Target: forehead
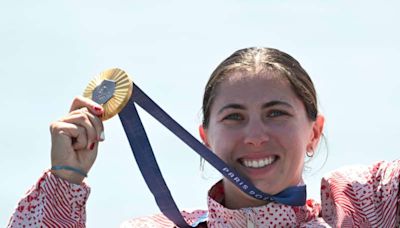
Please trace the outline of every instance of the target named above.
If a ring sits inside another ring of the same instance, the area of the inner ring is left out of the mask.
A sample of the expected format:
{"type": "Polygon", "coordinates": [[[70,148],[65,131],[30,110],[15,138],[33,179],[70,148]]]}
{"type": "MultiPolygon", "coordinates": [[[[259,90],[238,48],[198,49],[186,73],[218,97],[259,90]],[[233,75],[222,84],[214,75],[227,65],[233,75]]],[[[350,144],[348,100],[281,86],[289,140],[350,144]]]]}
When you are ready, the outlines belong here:
{"type": "Polygon", "coordinates": [[[299,100],[296,95],[291,86],[288,80],[284,77],[275,73],[261,73],[257,74],[243,73],[234,73],[226,77],[219,85],[216,92],[216,99],[221,100],[242,100],[259,98],[268,99],[282,100],[282,99],[287,101],[292,100],[299,100]]]}

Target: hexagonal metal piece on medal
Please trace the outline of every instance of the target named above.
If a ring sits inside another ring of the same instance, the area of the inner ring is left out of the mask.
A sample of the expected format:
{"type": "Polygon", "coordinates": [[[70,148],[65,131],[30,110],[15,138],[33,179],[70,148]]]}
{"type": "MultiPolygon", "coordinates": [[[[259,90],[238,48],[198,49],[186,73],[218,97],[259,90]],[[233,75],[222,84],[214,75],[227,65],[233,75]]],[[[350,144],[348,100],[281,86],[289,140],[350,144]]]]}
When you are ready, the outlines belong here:
{"type": "Polygon", "coordinates": [[[112,68],[104,71],[90,81],[85,90],[83,96],[91,99],[97,103],[103,106],[104,110],[104,115],[100,118],[104,121],[112,117],[120,112],[125,106],[128,102],[132,94],[133,86],[132,82],[126,72],[120,69],[116,68],[112,68]]]}

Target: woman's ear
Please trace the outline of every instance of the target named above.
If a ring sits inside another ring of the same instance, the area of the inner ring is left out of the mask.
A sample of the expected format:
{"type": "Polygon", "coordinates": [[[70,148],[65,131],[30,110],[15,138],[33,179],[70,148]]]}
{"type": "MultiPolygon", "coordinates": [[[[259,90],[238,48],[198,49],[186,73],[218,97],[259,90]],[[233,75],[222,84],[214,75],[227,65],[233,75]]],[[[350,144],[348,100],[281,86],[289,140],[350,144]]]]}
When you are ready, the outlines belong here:
{"type": "Polygon", "coordinates": [[[312,129],[312,134],[311,132],[309,144],[307,147],[307,151],[309,152],[314,151],[318,144],[323,132],[324,125],[325,119],[323,115],[322,114],[318,114],[316,119],[313,124],[312,129]]]}
{"type": "Polygon", "coordinates": [[[205,146],[209,147],[209,144],[207,138],[207,133],[202,124],[201,126],[200,124],[199,128],[199,132],[201,139],[205,146]]]}

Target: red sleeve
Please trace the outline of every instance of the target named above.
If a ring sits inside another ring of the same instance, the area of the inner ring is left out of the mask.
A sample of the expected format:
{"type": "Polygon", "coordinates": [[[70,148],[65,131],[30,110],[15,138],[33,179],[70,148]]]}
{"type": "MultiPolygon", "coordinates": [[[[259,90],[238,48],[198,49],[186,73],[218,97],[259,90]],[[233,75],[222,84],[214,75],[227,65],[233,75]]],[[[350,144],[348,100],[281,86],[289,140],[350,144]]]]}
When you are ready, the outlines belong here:
{"type": "Polygon", "coordinates": [[[322,215],[325,221],[332,226],[337,227],[395,227],[399,223],[398,209],[400,196],[399,191],[400,163],[400,159],[392,162],[380,162],[376,163],[371,166],[357,166],[340,169],[331,173],[322,179],[321,187],[322,215]]]}
{"type": "MultiPolygon", "coordinates": [[[[176,227],[174,223],[168,219],[165,215],[161,214],[158,214],[149,216],[131,219],[124,222],[120,225],[120,228],[126,228],[147,227],[176,227]]],[[[182,216],[188,224],[197,228],[207,227],[208,213],[206,210],[196,210],[192,211],[181,211],[182,216]]]]}
{"type": "Polygon", "coordinates": [[[86,216],[85,205],[90,192],[90,188],[86,184],[82,183],[81,185],[73,184],[55,176],[51,172],[47,171],[43,175],[37,182],[25,195],[20,201],[11,217],[7,227],[85,227],[86,216]]]}

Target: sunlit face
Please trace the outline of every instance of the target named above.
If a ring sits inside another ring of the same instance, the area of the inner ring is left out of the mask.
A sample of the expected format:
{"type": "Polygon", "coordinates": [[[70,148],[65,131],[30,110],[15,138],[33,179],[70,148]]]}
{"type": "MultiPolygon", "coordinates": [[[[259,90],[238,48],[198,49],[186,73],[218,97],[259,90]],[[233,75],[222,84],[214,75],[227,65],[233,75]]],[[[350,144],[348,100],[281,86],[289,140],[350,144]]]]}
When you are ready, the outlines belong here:
{"type": "MultiPolygon", "coordinates": [[[[250,181],[259,189],[270,194],[275,194],[290,186],[297,186],[301,180],[305,153],[310,147],[315,147],[320,135],[316,129],[315,122],[307,117],[304,105],[291,88],[289,83],[284,79],[265,73],[261,75],[245,75],[237,73],[228,78],[219,85],[214,102],[211,107],[209,125],[202,140],[222,159],[250,181]]],[[[226,194],[232,193],[240,195],[239,190],[227,180],[224,183],[226,194]]]]}

